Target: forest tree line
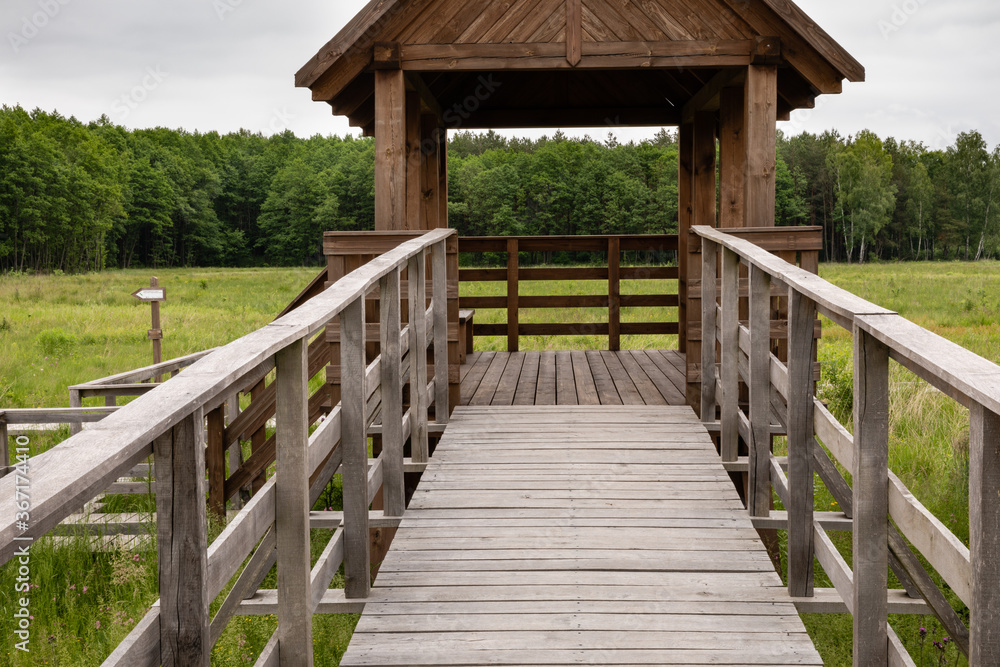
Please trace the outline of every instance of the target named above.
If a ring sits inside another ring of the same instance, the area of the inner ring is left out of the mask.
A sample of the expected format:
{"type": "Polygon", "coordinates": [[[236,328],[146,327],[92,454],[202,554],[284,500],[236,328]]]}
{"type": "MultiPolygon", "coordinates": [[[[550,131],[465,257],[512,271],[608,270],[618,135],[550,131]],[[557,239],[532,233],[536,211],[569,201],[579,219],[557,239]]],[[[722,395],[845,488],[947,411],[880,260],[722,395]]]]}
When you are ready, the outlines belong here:
{"type": "MultiPolygon", "coordinates": [[[[288,132],[268,137],[243,131],[225,135],[166,129],[127,130],[103,118],[88,124],[53,113],[0,107],[0,271],[94,271],[119,267],[299,265],[320,263],[322,231],[372,229],[374,224],[374,142],[348,136],[299,138],[288,132]]],[[[849,138],[832,131],[778,138],[776,225],[822,225],[828,261],[979,259],[1000,256],[1000,146],[991,150],[978,132],[963,133],[946,150],[931,150],[918,142],[880,138],[867,130],[849,138]]],[[[560,133],[539,139],[508,139],[493,133],[452,133],[449,143],[449,220],[462,235],[636,234],[677,232],[678,152],[676,134],[664,130],[648,141],[620,143],[610,134],[604,141],[568,138],[560,133]]]]}

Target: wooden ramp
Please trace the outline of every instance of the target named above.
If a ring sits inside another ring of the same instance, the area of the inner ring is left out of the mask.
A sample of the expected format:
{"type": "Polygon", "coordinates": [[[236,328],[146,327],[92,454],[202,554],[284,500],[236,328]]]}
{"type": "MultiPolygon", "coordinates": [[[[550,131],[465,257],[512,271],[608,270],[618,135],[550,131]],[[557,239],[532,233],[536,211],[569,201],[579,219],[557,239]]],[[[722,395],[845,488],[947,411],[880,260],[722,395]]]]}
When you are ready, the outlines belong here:
{"type": "Polygon", "coordinates": [[[607,665],[698,664],[751,665],[822,664],[702,425],[688,407],[619,406],[459,407],[414,495],[341,665],[607,665]]]}

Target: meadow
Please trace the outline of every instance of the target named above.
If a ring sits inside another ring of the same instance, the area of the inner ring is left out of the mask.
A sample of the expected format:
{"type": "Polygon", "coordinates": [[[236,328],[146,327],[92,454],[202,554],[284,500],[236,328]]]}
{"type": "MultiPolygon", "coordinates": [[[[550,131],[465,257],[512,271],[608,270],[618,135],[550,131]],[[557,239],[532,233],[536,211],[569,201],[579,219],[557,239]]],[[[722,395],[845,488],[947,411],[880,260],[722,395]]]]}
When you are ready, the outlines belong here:
{"type": "MultiPolygon", "coordinates": [[[[148,270],[67,276],[7,275],[0,277],[0,408],[66,406],[68,386],[150,363],[149,308],[129,295],[149,282],[148,270]]],[[[155,553],[148,547],[131,551],[92,554],[82,539],[60,546],[40,541],[34,549],[32,654],[23,655],[13,649],[13,639],[0,649],[0,665],[98,665],[124,637],[157,597],[155,553]]],[[[1000,362],[1000,262],[918,264],[824,265],[820,273],[828,280],[888,308],[996,362],[1000,362]]],[[[310,269],[170,270],[157,272],[169,300],[163,305],[164,357],[172,358],[228,342],[269,322],[316,274],[310,269]]],[[[890,465],[911,489],[961,540],[968,540],[967,460],[968,412],[897,366],[893,371],[890,465]]],[[[851,335],[826,321],[819,356],[824,368],[819,393],[845,425],[850,423],[851,373],[851,335]]],[[[251,665],[275,626],[275,618],[235,619],[213,651],[213,665],[251,665]]],[[[890,620],[920,666],[966,664],[948,644],[943,652],[933,646],[944,635],[932,617],[894,617],[890,620]]],[[[850,665],[850,617],[843,615],[805,616],[808,628],[828,665],[850,665]]],[[[317,665],[336,665],[349,639],[356,617],[316,617],[317,665]]],[[[522,349],[585,349],[605,346],[604,338],[582,336],[575,338],[522,338],[522,349]]],[[[602,309],[578,309],[571,311],[522,311],[522,321],[598,321],[607,315],[602,309]]],[[[600,294],[604,283],[524,283],[522,294],[600,294]]],[[[623,347],[671,348],[677,345],[673,336],[623,337],[623,347]]],[[[673,320],[674,313],[649,309],[623,309],[623,321],[673,320]]],[[[43,451],[69,435],[66,430],[31,435],[33,454],[43,451]]],[[[624,282],[622,294],[675,290],[672,283],[624,282]]],[[[9,564],[0,569],[0,602],[8,608],[15,575],[9,564]]],[[[505,288],[498,284],[463,285],[463,294],[492,295],[505,288]]],[[[817,482],[817,509],[837,509],[827,491],[817,482]]],[[[338,508],[339,488],[334,483],[318,506],[338,508]]],[[[13,638],[10,614],[0,615],[0,637],[13,638]]],[[[477,322],[503,322],[500,312],[477,312],[477,322]]],[[[478,339],[477,349],[500,349],[503,339],[478,339]]],[[[837,546],[850,558],[850,534],[838,535],[837,546]]],[[[314,531],[316,557],[330,535],[314,531]]],[[[828,587],[831,583],[817,570],[816,586],[828,587]]],[[[210,535],[217,535],[222,526],[212,525],[210,535]]]]}

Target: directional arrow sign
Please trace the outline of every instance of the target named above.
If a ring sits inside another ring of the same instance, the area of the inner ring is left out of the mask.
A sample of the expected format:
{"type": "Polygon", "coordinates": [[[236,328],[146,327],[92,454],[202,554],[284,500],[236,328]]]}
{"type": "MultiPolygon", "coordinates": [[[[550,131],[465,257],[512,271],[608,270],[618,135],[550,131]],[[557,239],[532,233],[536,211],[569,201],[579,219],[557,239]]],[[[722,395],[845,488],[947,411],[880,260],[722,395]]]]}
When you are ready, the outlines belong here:
{"type": "Polygon", "coordinates": [[[131,295],[143,301],[151,302],[165,301],[165,288],[142,288],[131,295]]]}

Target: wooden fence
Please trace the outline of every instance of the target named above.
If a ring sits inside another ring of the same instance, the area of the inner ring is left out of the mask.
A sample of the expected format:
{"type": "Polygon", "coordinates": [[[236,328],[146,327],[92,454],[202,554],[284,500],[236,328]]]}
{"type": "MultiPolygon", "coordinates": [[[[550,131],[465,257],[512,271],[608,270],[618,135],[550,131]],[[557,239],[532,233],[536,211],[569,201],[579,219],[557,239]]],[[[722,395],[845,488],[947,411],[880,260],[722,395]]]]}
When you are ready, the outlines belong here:
{"type": "Polygon", "coordinates": [[[854,665],[913,665],[912,660],[888,623],[888,572],[891,565],[911,594],[921,596],[973,666],[1000,665],[1000,390],[1000,367],[890,312],[838,288],[748,242],[708,227],[692,228],[701,239],[703,276],[721,275],[721,283],[701,281],[701,330],[715,332],[716,345],[701,345],[701,368],[712,369],[701,384],[701,419],[720,432],[721,457],[736,466],[739,439],[748,444],[748,510],[759,528],[788,528],[788,585],[792,597],[812,597],[814,556],[824,568],[854,619],[854,665]],[[970,409],[970,544],[968,548],[921,504],[888,468],[890,358],[970,409]],[[815,320],[818,312],[854,334],[854,432],[852,436],[814,396],[815,320]],[[829,538],[823,523],[814,516],[814,472],[818,474],[853,523],[853,563],[848,565],[829,538]],[[788,294],[787,365],[772,354],[771,297],[777,288],[788,294]],[[915,548],[971,610],[971,625],[965,626],[909,546],[915,548]],[[771,451],[772,415],[777,415],[788,438],[787,476],[771,451]],[[742,266],[749,272],[749,322],[744,326],[738,317],[742,266]],[[787,508],[787,517],[768,519],[773,488],[787,508]],[[749,412],[745,414],[739,404],[741,380],[749,389],[749,412]],[[853,476],[849,486],[820,443],[853,476]]]}
{"type": "Polygon", "coordinates": [[[155,459],[160,599],[104,664],[109,665],[209,664],[210,650],[234,614],[277,614],[278,629],[256,663],[266,665],[286,664],[312,664],[312,614],[357,611],[355,600],[366,597],[370,587],[369,528],[398,525],[404,502],[404,471],[422,471],[427,459],[428,406],[435,404],[438,424],[448,421],[446,247],[455,232],[443,228],[407,242],[347,276],[317,297],[265,327],[202,358],[171,379],[50,450],[30,460],[30,500],[27,510],[18,507],[15,486],[25,483],[13,474],[0,479],[0,563],[5,562],[150,456],[155,459]],[[277,470],[207,550],[207,507],[200,501],[206,490],[206,418],[242,389],[274,368],[274,386],[277,470]],[[335,319],[340,322],[340,363],[346,375],[364,380],[343,385],[341,402],[321,421],[309,415],[309,343],[335,319]],[[370,364],[365,357],[365,301],[372,291],[378,290],[382,354],[370,364]],[[420,276],[429,256],[433,267],[431,306],[426,311],[425,281],[408,281],[409,325],[401,328],[401,270],[420,276]],[[309,512],[334,473],[343,474],[344,512],[309,512]],[[310,568],[310,527],[336,530],[315,566],[310,568]],[[370,461],[367,436],[378,413],[383,452],[370,461]],[[278,563],[278,590],[257,591],[273,564],[278,563]],[[235,575],[236,582],[213,618],[209,606],[235,575]],[[329,590],[329,584],[343,562],[346,574],[346,590],[329,590]],[[368,506],[381,488],[385,511],[371,513],[368,506]],[[437,374],[427,377],[427,349],[432,344],[437,374]],[[410,408],[403,415],[403,385],[409,376],[410,408]],[[21,511],[30,515],[25,531],[15,519],[21,511]],[[404,460],[404,443],[411,439],[411,459],[404,460]]]}
{"type": "Polygon", "coordinates": [[[507,268],[467,268],[460,271],[460,282],[506,282],[507,296],[462,297],[461,308],[482,309],[500,309],[506,311],[506,324],[475,324],[474,336],[507,336],[507,351],[519,351],[519,336],[551,336],[586,335],[609,336],[609,350],[620,350],[621,335],[665,335],[678,333],[677,321],[621,322],[621,309],[632,307],[674,308],[679,305],[677,292],[654,294],[621,294],[621,280],[676,280],[679,276],[677,266],[621,266],[622,253],[677,252],[678,242],[677,235],[640,235],[632,236],[466,237],[461,237],[458,250],[463,253],[498,253],[507,255],[507,268]],[[556,252],[586,252],[607,253],[607,267],[562,267],[522,268],[519,264],[519,253],[551,253],[556,252]],[[568,308],[607,308],[607,321],[595,323],[524,323],[520,321],[520,311],[526,309],[563,309],[568,308]],[[520,295],[521,281],[607,281],[607,293],[595,295],[520,295]]]}

